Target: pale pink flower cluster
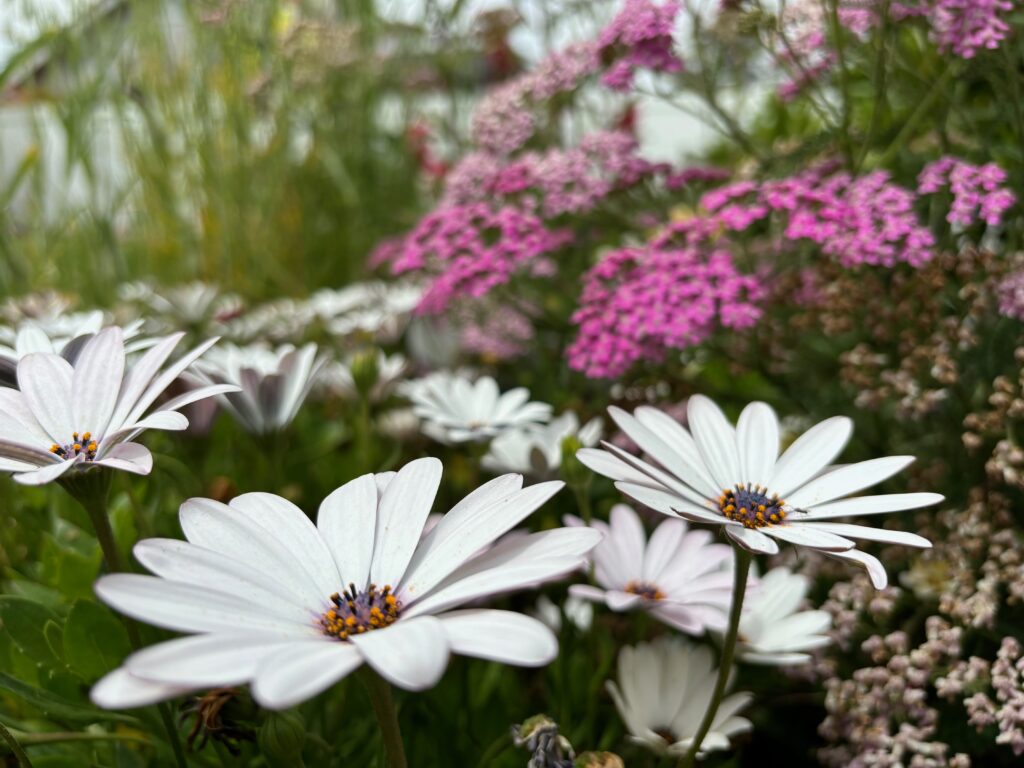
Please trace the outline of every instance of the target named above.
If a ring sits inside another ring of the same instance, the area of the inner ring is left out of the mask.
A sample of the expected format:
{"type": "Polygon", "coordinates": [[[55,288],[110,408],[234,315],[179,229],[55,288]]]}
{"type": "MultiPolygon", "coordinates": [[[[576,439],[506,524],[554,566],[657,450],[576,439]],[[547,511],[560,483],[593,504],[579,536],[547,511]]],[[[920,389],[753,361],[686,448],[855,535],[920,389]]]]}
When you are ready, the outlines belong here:
{"type": "Polygon", "coordinates": [[[428,314],[441,313],[456,298],[480,298],[497,286],[509,282],[515,273],[550,274],[553,265],[546,257],[572,239],[570,231],[549,229],[535,214],[510,206],[493,207],[483,202],[465,205],[441,207],[425,217],[405,239],[401,250],[392,261],[392,270],[397,274],[412,271],[422,272],[433,277],[417,308],[417,312],[428,314]]]}
{"type": "Polygon", "coordinates": [[[996,50],[1009,31],[1009,27],[1003,16],[1015,9],[1012,0],[934,0],[934,5],[929,15],[933,36],[940,50],[951,51],[956,55],[966,59],[972,58],[982,49],[996,50]]]}
{"type": "Polygon", "coordinates": [[[1016,196],[1006,187],[1007,173],[994,162],[979,166],[970,164],[951,156],[945,156],[925,166],[918,178],[918,194],[932,194],[948,188],[952,194],[953,199],[947,219],[950,223],[966,227],[980,219],[992,227],[1002,223],[1004,213],[1016,203],[1016,196]]]}
{"type": "Polygon", "coordinates": [[[593,378],[618,377],[639,360],[662,361],[668,351],[682,349],[703,342],[717,327],[746,328],[754,324],[761,316],[759,304],[766,291],[757,278],[739,272],[723,239],[712,241],[714,229],[695,219],[682,247],[658,240],[646,246],[623,248],[609,253],[585,275],[579,307],[572,319],[579,329],[577,337],[567,351],[569,366],[593,378]]]}
{"type": "Polygon", "coordinates": [[[527,314],[512,307],[500,305],[475,314],[461,323],[461,345],[466,351],[495,360],[508,360],[520,357],[527,353],[535,333],[531,319],[527,314]]]}
{"type": "Polygon", "coordinates": [[[612,62],[601,79],[601,83],[614,90],[627,91],[632,87],[636,71],[640,68],[658,72],[680,72],[683,68],[683,62],[674,54],[672,35],[676,17],[681,9],[679,2],[672,0],[657,4],[649,0],[626,0],[624,7],[608,26],[603,29],[598,38],[598,44],[603,58],[612,62]]]}
{"type": "Polygon", "coordinates": [[[1024,269],[1013,273],[1003,279],[997,287],[998,307],[1000,314],[1007,317],[1024,321],[1024,269]]]}

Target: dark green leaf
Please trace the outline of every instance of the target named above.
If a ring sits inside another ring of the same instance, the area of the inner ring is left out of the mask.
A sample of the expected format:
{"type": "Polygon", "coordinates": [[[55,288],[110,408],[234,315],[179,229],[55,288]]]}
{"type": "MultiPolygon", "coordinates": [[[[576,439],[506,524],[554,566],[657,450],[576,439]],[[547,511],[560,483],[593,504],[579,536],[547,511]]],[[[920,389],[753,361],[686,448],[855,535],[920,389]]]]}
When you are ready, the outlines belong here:
{"type": "Polygon", "coordinates": [[[70,668],[88,682],[93,682],[120,664],[130,651],[130,645],[124,625],[108,609],[92,601],[78,600],[73,605],[66,620],[63,637],[63,651],[66,662],[70,668]]]}

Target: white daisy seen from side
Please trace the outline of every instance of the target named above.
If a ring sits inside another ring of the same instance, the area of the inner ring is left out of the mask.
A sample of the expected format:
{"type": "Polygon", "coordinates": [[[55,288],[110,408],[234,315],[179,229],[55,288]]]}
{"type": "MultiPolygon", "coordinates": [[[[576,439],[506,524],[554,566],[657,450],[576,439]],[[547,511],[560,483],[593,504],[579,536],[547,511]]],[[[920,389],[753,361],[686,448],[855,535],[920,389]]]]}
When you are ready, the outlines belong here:
{"type": "Polygon", "coordinates": [[[438,372],[421,379],[405,382],[401,391],[412,403],[414,412],[421,419],[423,433],[439,442],[450,444],[486,441],[510,429],[542,424],[550,419],[552,407],[545,403],[529,401],[529,390],[519,387],[502,393],[493,377],[482,376],[474,382],[464,376],[445,372],[438,372]]]}
{"type": "Polygon", "coordinates": [[[241,347],[228,343],[214,350],[196,366],[195,373],[207,383],[237,385],[237,390],[219,397],[219,401],[244,429],[253,434],[270,434],[281,430],[291,423],[311,390],[327,359],[317,356],[317,345],[310,343],[300,348],[284,345],[275,349],[259,344],[241,347]]]}
{"type": "Polygon", "coordinates": [[[581,427],[579,419],[573,411],[567,411],[552,420],[549,424],[505,431],[492,441],[487,452],[481,461],[483,467],[493,472],[518,472],[539,477],[547,477],[556,473],[561,466],[563,441],[567,438],[575,436],[583,447],[593,447],[600,441],[603,428],[602,419],[594,418],[581,427]]]}
{"type": "Polygon", "coordinates": [[[361,389],[366,390],[365,395],[370,402],[379,402],[385,400],[394,390],[408,370],[408,362],[402,354],[388,355],[377,349],[347,356],[344,360],[328,363],[321,377],[321,382],[325,388],[346,399],[359,399],[361,389]]]}
{"type": "Polygon", "coordinates": [[[407,690],[424,690],[438,682],[452,653],[523,666],[544,666],[557,655],[557,640],[542,622],[512,611],[458,607],[560,577],[579,567],[600,536],[595,530],[562,528],[499,540],[561,488],[559,481],[522,488],[522,477],[508,474],[483,485],[451,509],[426,536],[420,537],[441,479],[441,462],[424,457],[395,472],[363,475],[339,488],[322,502],[315,525],[300,509],[280,497],[263,493],[243,494],[227,505],[206,499],[192,499],[181,505],[180,520],[187,541],[152,539],[137,543],[134,556],[154,575],[116,574],[100,578],[94,590],[108,606],[141,621],[188,635],[138,651],[93,687],[92,698],[100,706],[114,708],[141,706],[192,690],[249,683],[256,702],[270,709],[285,709],[316,695],[366,663],[385,680],[407,690]]]}
{"type": "MultiPolygon", "coordinates": [[[[707,629],[724,630],[731,598],[733,553],[728,545],[712,543],[712,534],[704,530],[691,530],[683,519],[665,519],[655,530],[648,541],[643,524],[636,512],[624,503],[611,509],[610,523],[594,520],[590,526],[603,534],[602,540],[591,554],[597,586],[578,584],[570,586],[570,595],[604,604],[613,611],[643,610],[675,629],[693,635],[700,635],[707,629]]],[[[565,523],[577,526],[586,525],[578,517],[566,516],[565,523]]]]}
{"type": "Polygon", "coordinates": [[[153,464],[149,450],[132,441],[147,429],[184,430],[189,420],[177,410],[190,403],[235,389],[231,386],[209,386],[191,390],[171,400],[157,404],[164,391],[217,340],[210,340],[165,367],[166,362],[184,334],[175,334],[159,340],[133,363],[127,363],[122,329],[113,326],[96,333],[86,342],[73,365],[58,354],[33,352],[20,359],[17,368],[18,389],[0,388],[0,471],[13,473],[15,481],[38,486],[97,466],[148,475],[153,464]]]}
{"type": "Polygon", "coordinates": [[[770,571],[759,580],[755,600],[749,600],[740,620],[738,641],[736,652],[741,661],[753,664],[784,666],[808,663],[812,658],[808,651],[827,646],[831,641],[826,632],[832,627],[831,614],[822,610],[800,610],[810,586],[810,581],[806,576],[793,573],[785,567],[778,567],[770,571]]]}
{"type": "Polygon", "coordinates": [[[805,547],[864,566],[877,589],[887,585],[886,570],[877,558],[855,548],[855,539],[926,548],[930,542],[917,534],[838,522],[839,518],[914,509],[939,503],[944,497],[935,493],[903,493],[845,498],[891,477],[914,461],[912,456],[889,456],[841,466],[831,466],[850,438],[853,423],[846,417],[832,417],[804,432],[780,457],[779,424],[775,413],[766,403],[753,402],[744,409],[735,428],[711,399],[698,395],[689,398],[687,413],[689,430],[658,409],[642,406],[631,415],[618,408],[610,408],[611,417],[651,460],[643,460],[605,442],[602,449],[584,449],[577,454],[580,461],[596,472],[615,479],[617,489],[655,510],[701,523],[722,526],[736,544],[754,553],[777,554],[779,541],[805,547]]]}
{"type": "MultiPolygon", "coordinates": [[[[717,674],[710,649],[678,638],[664,636],[652,642],[622,648],[618,657],[618,684],[609,680],[607,688],[630,734],[631,740],[660,755],[678,758],[685,756],[692,746],[705,712],[711,702],[717,674]]],[[[732,737],[752,729],[750,721],[738,715],[751,701],[750,693],[735,693],[724,698],[696,757],[703,758],[708,752],[729,749],[732,737]]]]}

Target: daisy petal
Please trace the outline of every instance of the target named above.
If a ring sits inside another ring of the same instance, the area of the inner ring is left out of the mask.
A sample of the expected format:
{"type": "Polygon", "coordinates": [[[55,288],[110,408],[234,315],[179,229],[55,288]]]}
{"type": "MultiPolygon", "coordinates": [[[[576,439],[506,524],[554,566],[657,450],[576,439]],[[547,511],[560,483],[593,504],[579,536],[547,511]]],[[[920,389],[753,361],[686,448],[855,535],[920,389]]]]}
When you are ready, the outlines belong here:
{"type": "Polygon", "coordinates": [[[749,551],[759,554],[773,555],[778,553],[779,549],[777,544],[773,539],[758,531],[740,526],[730,526],[725,529],[727,534],[738,544],[749,551]]]}
{"type": "Polygon", "coordinates": [[[309,640],[302,642],[293,642],[262,659],[251,685],[252,697],[263,707],[273,710],[287,709],[322,692],[355,670],[362,664],[363,658],[358,649],[351,644],[327,640],[309,640]]]}
{"type": "Polygon", "coordinates": [[[351,641],[374,670],[391,683],[406,690],[418,691],[432,687],[439,681],[447,664],[450,650],[448,639],[441,621],[432,616],[422,616],[412,619],[403,619],[383,629],[352,636],[351,641]]]}
{"type": "Polygon", "coordinates": [[[930,541],[923,537],[913,533],[871,527],[846,523],[810,522],[802,523],[798,524],[802,528],[814,528],[854,539],[858,539],[923,548],[930,548],[932,545],[930,541]]]}
{"type": "Polygon", "coordinates": [[[441,462],[435,458],[428,457],[413,461],[405,465],[390,482],[378,505],[378,516],[374,548],[370,571],[370,582],[397,585],[401,580],[412,557],[439,487],[442,471],[441,462]]]}
{"type": "Polygon", "coordinates": [[[781,457],[776,464],[767,485],[773,492],[784,498],[816,475],[836,458],[846,445],[852,433],[852,421],[845,417],[833,417],[819,423],[798,437],[781,457]]]}
{"type": "Polygon", "coordinates": [[[99,680],[90,691],[90,697],[94,704],[105,709],[129,709],[147,706],[190,693],[191,689],[178,685],[153,682],[136,677],[122,667],[114,670],[99,680]]]}
{"type": "Polygon", "coordinates": [[[737,422],[737,445],[740,455],[741,477],[743,482],[766,486],[773,472],[778,455],[779,437],[778,419],[771,407],[761,402],[754,402],[745,407],[737,422]]]}
{"type": "Polygon", "coordinates": [[[814,479],[790,495],[786,500],[788,507],[799,508],[808,508],[843,497],[879,483],[897,473],[913,462],[914,456],[890,456],[861,462],[841,467],[828,472],[814,479]]]}
{"type": "Polygon", "coordinates": [[[18,384],[26,403],[39,423],[55,443],[63,445],[70,441],[75,430],[70,406],[73,374],[73,367],[59,356],[42,353],[31,353],[18,362],[18,384]]]}
{"type": "Polygon", "coordinates": [[[147,475],[152,471],[153,459],[151,452],[145,447],[136,443],[120,443],[111,448],[102,458],[93,462],[97,465],[104,466],[141,475],[147,475]]]}
{"type": "Polygon", "coordinates": [[[852,498],[814,506],[800,519],[805,520],[817,520],[894,512],[924,507],[940,503],[945,498],[939,493],[906,493],[904,494],[886,494],[852,498]]]}
{"type": "Polygon", "coordinates": [[[344,585],[352,583],[360,590],[366,587],[371,563],[377,515],[378,492],[373,474],[366,474],[347,483],[334,491],[321,503],[317,520],[317,525],[321,535],[332,553],[344,585]]]}
{"type": "Polygon", "coordinates": [[[137,652],[127,658],[123,667],[133,675],[154,682],[192,687],[217,687],[243,684],[251,679],[263,658],[277,650],[302,644],[275,636],[218,633],[188,636],[160,643],[137,652]]]}
{"type": "Polygon", "coordinates": [[[465,610],[439,616],[453,653],[509,664],[532,667],[546,665],[556,657],[558,652],[558,643],[550,629],[538,620],[515,612],[499,610],[465,610]]]}
{"type": "Polygon", "coordinates": [[[719,488],[730,488],[735,485],[740,474],[740,465],[736,442],[735,430],[715,403],[705,396],[695,395],[688,400],[687,414],[690,426],[702,458],[719,488]]]}
{"type": "Polygon", "coordinates": [[[122,330],[115,326],[100,331],[87,342],[76,362],[73,374],[71,394],[72,419],[77,431],[101,435],[105,433],[116,404],[125,369],[125,356],[122,330]]]}
{"type": "Polygon", "coordinates": [[[161,339],[131,366],[124,379],[116,407],[109,422],[113,428],[118,429],[128,420],[128,416],[145,390],[178,343],[184,336],[185,332],[178,332],[161,339]]]}
{"type": "Polygon", "coordinates": [[[649,476],[633,468],[617,457],[604,450],[589,448],[583,448],[576,452],[576,457],[582,464],[598,474],[619,481],[626,481],[641,484],[650,485],[654,483],[649,476]]]}
{"type": "MultiPolygon", "coordinates": [[[[694,438],[685,428],[669,415],[658,409],[650,406],[639,406],[633,414],[639,422],[658,434],[663,440],[685,459],[691,471],[699,475],[700,480],[714,494],[719,491],[702,458],[694,438]]],[[[700,487],[695,483],[695,487],[700,487]]]]}
{"type": "Polygon", "coordinates": [[[845,552],[826,553],[833,557],[849,561],[859,565],[865,568],[875,589],[882,589],[886,588],[888,581],[887,574],[883,565],[876,557],[855,549],[845,552]]]}
{"type": "Polygon", "coordinates": [[[854,548],[854,542],[830,532],[797,523],[799,524],[784,524],[768,526],[761,530],[769,536],[797,545],[811,547],[815,549],[830,551],[844,551],[854,548]]]}
{"type": "Polygon", "coordinates": [[[51,464],[33,471],[12,475],[15,481],[24,485],[42,485],[54,481],[64,474],[77,464],[80,463],[78,459],[71,459],[55,464],[51,464]]]}

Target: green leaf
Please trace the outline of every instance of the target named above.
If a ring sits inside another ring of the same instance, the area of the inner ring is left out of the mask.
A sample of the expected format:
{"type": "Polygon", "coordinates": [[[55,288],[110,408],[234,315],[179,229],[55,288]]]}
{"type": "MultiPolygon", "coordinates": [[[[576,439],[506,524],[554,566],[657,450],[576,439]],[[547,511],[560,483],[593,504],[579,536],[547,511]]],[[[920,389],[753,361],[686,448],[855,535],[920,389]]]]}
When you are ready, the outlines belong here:
{"type": "Polygon", "coordinates": [[[27,599],[13,596],[0,596],[0,622],[16,648],[33,661],[51,666],[61,663],[54,653],[45,635],[45,628],[48,622],[57,622],[58,618],[49,608],[27,599]]]}
{"type": "Polygon", "coordinates": [[[38,709],[47,716],[57,721],[84,722],[111,721],[133,724],[137,723],[136,719],[126,715],[106,711],[72,701],[47,691],[28,685],[5,673],[0,673],[0,691],[6,691],[29,705],[38,709]]]}
{"type": "Polygon", "coordinates": [[[65,623],[63,638],[64,657],[69,667],[86,681],[91,683],[118,666],[131,650],[125,626],[107,609],[94,601],[78,600],[73,605],[65,623]]]}
{"type": "Polygon", "coordinates": [[[48,645],[54,656],[59,659],[63,659],[63,631],[60,625],[54,619],[46,622],[43,628],[43,633],[48,645]]]}
{"type": "Polygon", "coordinates": [[[40,579],[70,598],[92,597],[92,585],[98,575],[101,559],[98,547],[92,553],[87,555],[63,544],[54,537],[47,534],[43,540],[43,545],[40,557],[41,570],[40,579]]]}

